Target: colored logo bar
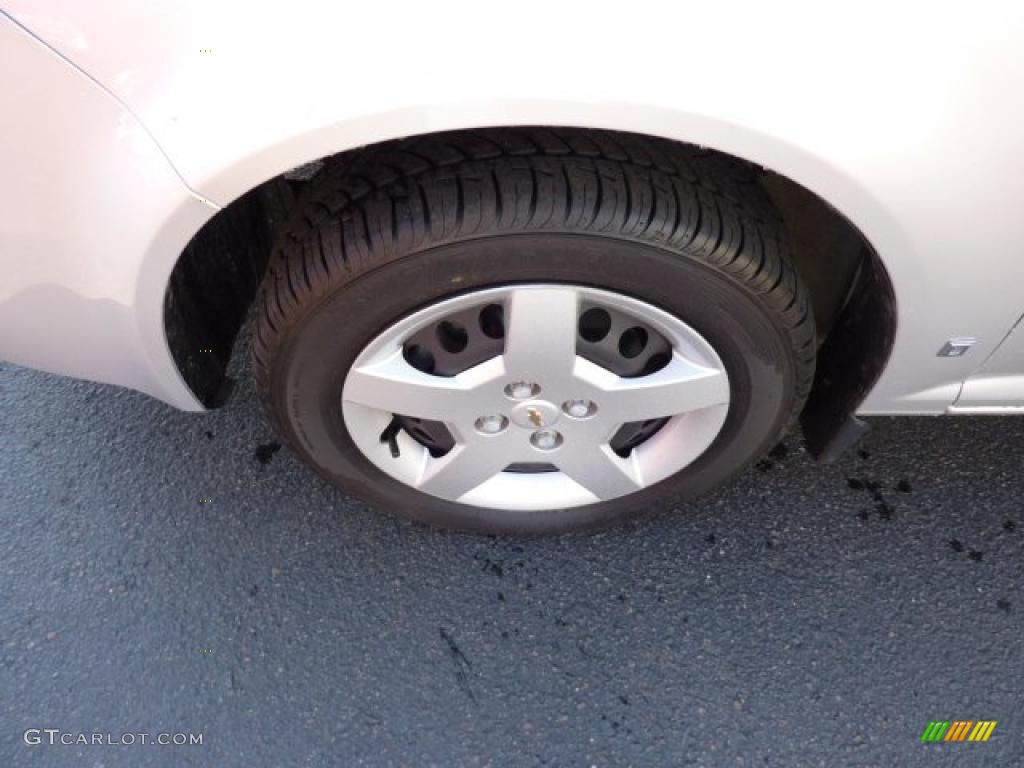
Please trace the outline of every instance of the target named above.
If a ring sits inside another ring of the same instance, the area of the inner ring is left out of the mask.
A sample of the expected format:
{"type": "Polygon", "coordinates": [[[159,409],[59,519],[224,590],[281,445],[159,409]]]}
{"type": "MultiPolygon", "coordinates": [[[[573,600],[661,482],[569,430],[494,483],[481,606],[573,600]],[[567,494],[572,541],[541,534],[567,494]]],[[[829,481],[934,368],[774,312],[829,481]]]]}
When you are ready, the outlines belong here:
{"type": "Polygon", "coordinates": [[[988,741],[998,721],[933,721],[928,724],[921,737],[921,742],[953,741],[957,742],[968,741],[988,741]]]}

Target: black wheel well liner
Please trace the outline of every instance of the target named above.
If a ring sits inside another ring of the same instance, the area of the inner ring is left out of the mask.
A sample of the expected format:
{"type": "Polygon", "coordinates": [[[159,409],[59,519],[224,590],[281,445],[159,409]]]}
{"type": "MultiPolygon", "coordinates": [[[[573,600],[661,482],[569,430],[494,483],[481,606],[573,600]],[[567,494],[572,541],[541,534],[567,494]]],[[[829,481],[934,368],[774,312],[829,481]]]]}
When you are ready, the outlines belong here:
{"type": "MultiPolygon", "coordinates": [[[[820,344],[814,385],[800,419],[810,452],[821,460],[834,458],[860,435],[865,426],[853,414],[882,373],[891,351],[896,325],[896,304],[891,282],[878,255],[857,228],[819,196],[771,170],[762,170],[761,179],[790,233],[793,263],[810,291],[820,344]]],[[[266,181],[223,208],[195,234],[175,264],[165,294],[164,311],[165,331],[172,356],[185,382],[205,407],[214,409],[225,402],[233,384],[227,373],[233,349],[264,274],[277,231],[290,215],[307,179],[324,165],[314,160],[298,169],[266,181]]],[[[722,154],[723,159],[750,168],[748,161],[722,154]]],[[[347,152],[331,158],[332,166],[347,152]]]]}

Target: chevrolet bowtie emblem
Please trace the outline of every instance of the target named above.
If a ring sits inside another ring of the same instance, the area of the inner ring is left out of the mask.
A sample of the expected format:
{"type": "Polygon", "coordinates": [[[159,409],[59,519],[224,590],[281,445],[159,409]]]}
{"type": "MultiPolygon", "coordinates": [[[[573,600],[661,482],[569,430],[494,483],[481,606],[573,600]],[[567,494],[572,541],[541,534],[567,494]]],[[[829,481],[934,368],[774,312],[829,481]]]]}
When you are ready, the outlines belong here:
{"type": "Polygon", "coordinates": [[[539,410],[531,407],[527,409],[527,414],[531,422],[535,427],[540,428],[544,426],[543,416],[539,410]]]}

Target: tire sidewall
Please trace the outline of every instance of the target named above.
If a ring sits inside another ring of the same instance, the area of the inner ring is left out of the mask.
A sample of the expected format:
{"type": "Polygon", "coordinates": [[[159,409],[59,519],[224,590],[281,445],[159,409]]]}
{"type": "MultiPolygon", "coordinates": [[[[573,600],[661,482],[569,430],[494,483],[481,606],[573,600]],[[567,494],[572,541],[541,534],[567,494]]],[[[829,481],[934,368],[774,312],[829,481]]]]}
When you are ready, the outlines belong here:
{"type": "Polygon", "coordinates": [[[422,522],[458,529],[513,533],[546,533],[606,525],[638,511],[653,511],[693,497],[721,484],[763,453],[780,437],[793,406],[796,361],[785,332],[744,284],[698,260],[644,243],[595,234],[503,234],[447,244],[393,259],[371,271],[349,278],[311,302],[283,340],[270,379],[270,394],[289,443],[329,481],[376,504],[422,522]],[[423,307],[462,293],[516,283],[568,283],[618,292],[646,302],[680,318],[713,345],[729,375],[731,400],[726,422],[710,447],[697,459],[671,477],[629,496],[570,509],[532,511],[483,509],[431,497],[397,481],[373,465],[353,443],[342,417],[341,392],[349,367],[365,346],[390,325],[423,307]]]}

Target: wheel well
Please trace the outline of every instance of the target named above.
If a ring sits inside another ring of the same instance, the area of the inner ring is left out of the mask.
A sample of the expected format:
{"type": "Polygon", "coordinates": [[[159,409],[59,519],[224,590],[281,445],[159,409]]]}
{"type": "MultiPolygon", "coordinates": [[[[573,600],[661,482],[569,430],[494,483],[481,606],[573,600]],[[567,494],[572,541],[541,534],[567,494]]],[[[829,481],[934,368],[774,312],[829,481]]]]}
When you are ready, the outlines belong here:
{"type": "Polygon", "coordinates": [[[877,253],[854,225],[814,193],[784,177],[766,170],[761,180],[783,218],[791,240],[791,259],[811,294],[819,342],[814,382],[800,419],[809,452],[820,461],[834,461],[866,431],[867,426],[854,415],[882,372],[892,350],[897,320],[895,296],[888,274],[877,253]]]}
{"type": "MultiPolygon", "coordinates": [[[[763,168],[759,179],[775,205],[790,235],[792,261],[810,292],[820,345],[815,383],[801,419],[810,451],[820,458],[832,458],[863,429],[853,414],[882,372],[891,349],[896,324],[895,301],[889,278],[878,256],[856,227],[819,196],[781,175],[763,168]]],[[[205,407],[217,407],[225,401],[232,384],[226,373],[234,345],[265,272],[275,238],[291,216],[304,187],[328,162],[334,169],[343,164],[348,152],[307,163],[260,185],[219,211],[189,242],[172,271],[165,297],[164,320],[170,350],[185,381],[205,407]]],[[[717,152],[725,162],[750,169],[750,162],[717,152]]],[[[364,147],[351,152],[373,151],[364,147]]]]}

